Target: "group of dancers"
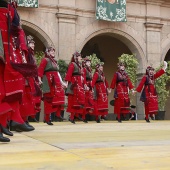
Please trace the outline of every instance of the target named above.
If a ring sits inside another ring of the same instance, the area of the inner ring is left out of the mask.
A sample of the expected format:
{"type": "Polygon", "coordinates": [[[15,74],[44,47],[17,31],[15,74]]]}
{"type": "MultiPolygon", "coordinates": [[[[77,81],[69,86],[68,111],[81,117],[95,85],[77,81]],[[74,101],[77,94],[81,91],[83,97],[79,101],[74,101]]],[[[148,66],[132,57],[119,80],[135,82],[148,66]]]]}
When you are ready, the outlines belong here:
{"type": "Polygon", "coordinates": [[[8,142],[11,140],[8,138],[3,136],[3,134],[13,136],[13,133],[10,131],[16,131],[20,132],[25,131],[31,131],[35,128],[29,124],[28,120],[28,116],[35,118],[36,113],[40,110],[41,95],[42,93],[39,85],[38,74],[38,69],[35,61],[34,54],[34,47],[35,43],[32,36],[27,36],[27,43],[25,34],[20,24],[20,18],[16,10],[17,6],[17,1],[13,0],[9,2],[6,0],[1,0],[0,3],[0,142],[8,142]]]}
{"type": "Polygon", "coordinates": [[[114,114],[117,114],[117,118],[118,122],[121,122],[121,114],[125,114],[129,113],[130,104],[129,89],[134,94],[142,91],[141,99],[145,104],[145,118],[146,122],[149,122],[149,115],[152,117],[158,110],[158,101],[154,83],[155,79],[164,74],[167,66],[166,62],[161,70],[155,73],[153,67],[149,66],[147,68],[144,76],[136,89],[132,83],[125,70],[126,66],[125,63],[119,62],[117,72],[114,74],[110,87],[104,74],[103,67],[103,63],[96,64],[95,70],[92,74],[91,61],[88,56],[82,59],[81,52],[76,52],[73,54],[64,80],[62,80],[59,70],[59,66],[57,61],[55,58],[55,49],[52,47],[47,47],[44,57],[41,62],[38,68],[34,56],[34,51],[35,43],[32,36],[26,37],[24,32],[20,24],[20,19],[16,9],[17,7],[17,2],[13,0],[10,3],[5,0],[1,0],[0,3],[0,142],[8,142],[11,140],[2,134],[13,136],[12,131],[22,132],[23,131],[31,131],[35,129],[32,125],[29,124],[28,117],[32,117],[34,119],[36,115],[40,110],[41,101],[44,101],[44,121],[49,125],[53,125],[50,118],[51,113],[55,113],[56,117],[62,120],[61,112],[64,108],[66,95],[68,100],[67,112],[70,113],[69,121],[75,125],[75,117],[81,119],[84,123],[88,123],[86,119],[86,114],[94,115],[97,123],[100,123],[100,119],[106,119],[108,112],[108,95],[114,88],[114,114]]]}

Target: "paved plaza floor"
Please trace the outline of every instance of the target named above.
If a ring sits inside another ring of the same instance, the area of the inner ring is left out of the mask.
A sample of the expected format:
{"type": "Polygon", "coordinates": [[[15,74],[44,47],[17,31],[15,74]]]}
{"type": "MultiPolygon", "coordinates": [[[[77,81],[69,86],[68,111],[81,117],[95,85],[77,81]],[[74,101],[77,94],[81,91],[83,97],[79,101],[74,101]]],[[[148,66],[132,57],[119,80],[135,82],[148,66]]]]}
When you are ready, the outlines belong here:
{"type": "Polygon", "coordinates": [[[24,132],[20,133],[14,132],[14,136],[10,137],[11,141],[10,143],[0,143],[0,170],[68,170],[170,170],[170,121],[151,121],[151,123],[147,123],[144,121],[125,121],[122,123],[118,123],[115,121],[103,121],[100,123],[90,122],[86,124],[82,122],[78,122],[74,125],[69,122],[55,122],[53,126],[49,126],[43,123],[31,123],[37,130],[30,132],[24,132]]]}

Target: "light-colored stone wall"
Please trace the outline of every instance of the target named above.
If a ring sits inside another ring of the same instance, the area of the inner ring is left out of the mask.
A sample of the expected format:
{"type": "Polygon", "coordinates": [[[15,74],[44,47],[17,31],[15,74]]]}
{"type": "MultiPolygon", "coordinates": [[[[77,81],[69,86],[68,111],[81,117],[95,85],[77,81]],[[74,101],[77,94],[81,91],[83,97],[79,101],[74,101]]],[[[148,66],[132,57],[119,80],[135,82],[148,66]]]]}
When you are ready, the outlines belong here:
{"type": "MultiPolygon", "coordinates": [[[[56,47],[56,56],[69,62],[72,54],[76,50],[82,50],[85,44],[94,37],[102,34],[111,36],[120,40],[128,47],[131,52],[136,54],[139,63],[138,73],[142,74],[145,72],[146,66],[151,64],[156,67],[163,61],[170,47],[170,5],[169,0],[127,0],[127,22],[124,23],[114,22],[99,21],[95,19],[95,12],[96,4],[95,0],[40,0],[40,4],[38,9],[19,8],[19,12],[22,20],[23,25],[27,27],[28,31],[34,34],[42,41],[45,46],[52,45],[56,47]]],[[[138,112],[143,112],[142,105],[137,98],[138,112]]],[[[168,108],[168,112],[170,112],[168,108]]],[[[140,118],[142,118],[141,114],[140,118]]]]}

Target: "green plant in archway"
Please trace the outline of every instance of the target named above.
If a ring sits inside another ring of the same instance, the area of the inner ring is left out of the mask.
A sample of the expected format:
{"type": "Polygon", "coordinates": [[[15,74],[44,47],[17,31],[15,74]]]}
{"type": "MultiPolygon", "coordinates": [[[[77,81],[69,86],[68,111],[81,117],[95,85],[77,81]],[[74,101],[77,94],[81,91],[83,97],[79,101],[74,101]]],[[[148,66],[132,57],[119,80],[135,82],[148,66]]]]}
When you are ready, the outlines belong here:
{"type": "Polygon", "coordinates": [[[68,68],[68,64],[64,61],[66,60],[62,60],[60,59],[58,60],[59,70],[60,74],[63,80],[64,80],[65,76],[66,73],[68,68]]]}
{"type": "Polygon", "coordinates": [[[139,63],[138,62],[136,57],[134,56],[136,55],[123,54],[118,58],[119,62],[124,62],[126,66],[126,71],[130,79],[134,86],[136,84],[137,80],[137,68],[139,63]]]}
{"type": "Polygon", "coordinates": [[[44,58],[44,54],[45,56],[44,52],[40,51],[38,52],[36,52],[34,56],[35,56],[37,66],[39,66],[41,62],[42,58],[44,58]]]}
{"type": "MultiPolygon", "coordinates": [[[[158,78],[156,79],[155,84],[156,89],[158,97],[158,102],[159,110],[161,111],[165,111],[165,108],[166,102],[168,98],[170,93],[170,89],[167,88],[167,83],[170,82],[170,60],[168,63],[168,68],[166,69],[166,73],[158,78]]],[[[160,70],[162,68],[163,64],[161,64],[161,66],[156,69],[156,71],[160,70]]]]}
{"type": "Polygon", "coordinates": [[[100,62],[102,61],[95,55],[97,54],[93,54],[89,56],[90,61],[91,59],[91,64],[92,72],[94,73],[95,72],[95,68],[97,64],[102,63],[104,62],[100,62]]]}

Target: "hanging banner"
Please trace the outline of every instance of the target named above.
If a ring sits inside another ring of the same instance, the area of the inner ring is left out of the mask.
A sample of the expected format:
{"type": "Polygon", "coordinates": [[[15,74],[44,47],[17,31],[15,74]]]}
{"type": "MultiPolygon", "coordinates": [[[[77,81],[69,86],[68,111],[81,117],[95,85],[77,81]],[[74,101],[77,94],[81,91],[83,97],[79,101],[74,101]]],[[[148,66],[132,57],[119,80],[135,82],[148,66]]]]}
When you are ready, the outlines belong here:
{"type": "Polygon", "coordinates": [[[126,0],[95,0],[97,1],[96,8],[96,18],[100,20],[112,21],[119,22],[125,22],[127,21],[126,16],[126,0]]]}
{"type": "Polygon", "coordinates": [[[18,6],[25,7],[27,7],[38,8],[38,0],[18,0],[18,6]]]}

